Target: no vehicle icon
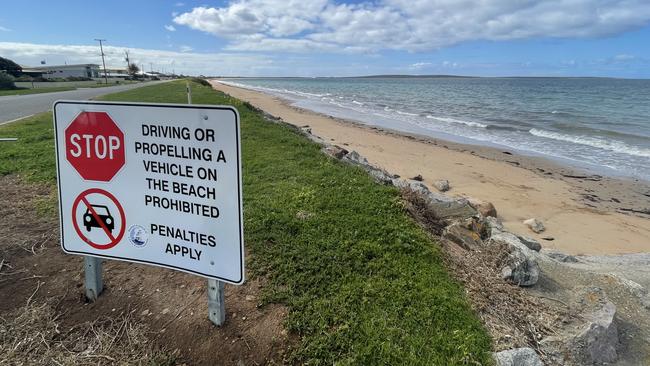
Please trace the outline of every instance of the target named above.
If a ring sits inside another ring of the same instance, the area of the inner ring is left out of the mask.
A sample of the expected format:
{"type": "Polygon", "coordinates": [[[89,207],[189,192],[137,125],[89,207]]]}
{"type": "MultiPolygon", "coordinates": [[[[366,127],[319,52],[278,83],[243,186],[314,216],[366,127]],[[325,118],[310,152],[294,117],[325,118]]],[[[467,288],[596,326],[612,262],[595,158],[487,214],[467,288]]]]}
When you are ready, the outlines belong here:
{"type": "Polygon", "coordinates": [[[97,188],[92,188],[84,191],[77,196],[72,206],[72,211],[73,225],[77,233],[82,240],[94,248],[104,250],[109,249],[118,244],[124,235],[126,222],[124,211],[116,197],[107,191],[97,188]]]}

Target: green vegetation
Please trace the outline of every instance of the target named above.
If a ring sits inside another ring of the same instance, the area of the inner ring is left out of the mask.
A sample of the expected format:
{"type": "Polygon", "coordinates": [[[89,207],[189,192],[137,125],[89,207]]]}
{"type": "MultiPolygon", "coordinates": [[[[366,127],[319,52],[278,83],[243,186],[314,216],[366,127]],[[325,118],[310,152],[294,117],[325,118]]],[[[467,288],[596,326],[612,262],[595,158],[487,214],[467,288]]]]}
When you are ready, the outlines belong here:
{"type": "MultiPolygon", "coordinates": [[[[437,244],[406,214],[397,189],[377,184],[362,170],[331,159],[320,153],[319,147],[287,127],[267,122],[250,105],[194,83],[192,100],[198,104],[230,104],[238,108],[242,121],[245,237],[250,257],[247,265],[253,275],[267,277],[265,301],[284,303],[290,310],[287,321],[287,328],[301,336],[291,355],[294,361],[311,364],[416,365],[490,364],[490,339],[465,299],[462,288],[446,273],[437,244]]],[[[51,117],[45,113],[21,123],[0,127],[0,137],[20,137],[17,143],[0,143],[0,174],[20,173],[30,180],[54,183],[54,170],[51,117]]],[[[185,103],[184,82],[172,82],[105,96],[105,100],[185,103]]]]}
{"type": "Polygon", "coordinates": [[[35,94],[55,92],[73,90],[77,89],[74,87],[52,87],[48,88],[37,88],[31,89],[27,88],[23,88],[8,90],[0,90],[0,96],[18,95],[35,94]]]}

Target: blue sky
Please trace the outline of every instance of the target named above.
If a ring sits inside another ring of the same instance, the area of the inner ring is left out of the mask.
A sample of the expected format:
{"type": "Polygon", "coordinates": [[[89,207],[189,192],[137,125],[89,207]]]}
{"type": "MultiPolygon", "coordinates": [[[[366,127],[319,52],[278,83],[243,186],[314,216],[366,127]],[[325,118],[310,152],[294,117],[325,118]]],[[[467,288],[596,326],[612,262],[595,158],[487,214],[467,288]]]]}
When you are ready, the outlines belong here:
{"type": "Polygon", "coordinates": [[[327,0],[255,0],[182,2],[148,1],[76,1],[40,1],[4,2],[0,14],[0,56],[11,58],[23,65],[35,65],[45,59],[48,64],[101,62],[94,38],[106,38],[108,65],[123,66],[123,50],[128,49],[133,60],[147,69],[182,72],[190,74],[260,76],[341,76],[379,74],[450,74],[492,76],[598,76],[650,78],[650,0],[542,0],[534,1],[396,0],[347,2],[327,0]]]}

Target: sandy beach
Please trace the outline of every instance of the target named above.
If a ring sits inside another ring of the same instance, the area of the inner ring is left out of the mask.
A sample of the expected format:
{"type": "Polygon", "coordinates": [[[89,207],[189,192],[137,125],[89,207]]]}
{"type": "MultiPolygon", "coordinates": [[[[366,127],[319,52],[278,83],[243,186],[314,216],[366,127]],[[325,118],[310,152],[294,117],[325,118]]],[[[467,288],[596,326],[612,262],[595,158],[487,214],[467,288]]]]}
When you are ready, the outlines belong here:
{"type": "Polygon", "coordinates": [[[291,106],[284,100],[265,94],[212,81],[213,87],[239,99],[246,101],[272,115],[297,126],[310,126],[314,134],[350,150],[358,151],[372,163],[404,178],[422,175],[424,182],[432,189],[431,183],[438,179],[448,179],[452,188],[447,194],[473,197],[494,203],[499,217],[510,231],[537,239],[547,249],[556,250],[569,254],[583,254],[596,255],[650,252],[650,217],[646,212],[650,205],[650,187],[647,182],[590,175],[543,158],[525,156],[513,152],[486,147],[460,144],[378,128],[338,119],[291,106]],[[535,235],[522,222],[530,217],[542,220],[547,230],[535,235]]]}

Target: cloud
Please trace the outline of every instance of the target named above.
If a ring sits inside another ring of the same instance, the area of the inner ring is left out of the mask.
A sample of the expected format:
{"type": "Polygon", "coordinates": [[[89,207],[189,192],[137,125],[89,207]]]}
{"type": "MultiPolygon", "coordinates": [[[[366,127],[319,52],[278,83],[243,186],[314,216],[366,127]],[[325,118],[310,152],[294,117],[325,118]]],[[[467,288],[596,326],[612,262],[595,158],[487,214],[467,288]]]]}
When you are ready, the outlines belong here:
{"type": "Polygon", "coordinates": [[[8,28],[1,26],[0,27],[0,31],[7,32],[11,32],[12,30],[8,28]]]}
{"type": "Polygon", "coordinates": [[[165,25],[164,28],[168,31],[172,32],[176,31],[176,28],[172,25],[165,25]]]}
{"type": "MultiPolygon", "coordinates": [[[[284,70],[275,64],[275,57],[261,54],[221,53],[201,53],[179,52],[151,49],[129,48],[131,61],[139,65],[144,65],[146,70],[150,70],[150,62],[155,70],[164,70],[191,75],[203,74],[208,75],[254,76],[283,74],[284,70]]],[[[22,65],[31,66],[38,66],[41,60],[46,59],[48,64],[79,63],[90,63],[101,64],[101,58],[99,48],[95,45],[54,45],[7,42],[0,42],[0,55],[9,58],[22,65]]],[[[107,66],[124,66],[124,47],[104,45],[104,52],[107,66]]]]}
{"type": "Polygon", "coordinates": [[[185,3],[181,2],[177,2],[173,5],[177,7],[182,7],[186,5],[185,3]]]}
{"type": "Polygon", "coordinates": [[[180,47],[180,51],[184,53],[186,53],[192,51],[193,49],[192,47],[185,45],[181,45],[180,47]]]}
{"type": "Polygon", "coordinates": [[[418,62],[410,65],[409,66],[410,69],[421,69],[432,65],[432,63],[428,62],[418,62]]]}
{"type": "Polygon", "coordinates": [[[624,54],[620,54],[615,56],[614,55],[614,60],[617,61],[630,61],[635,59],[636,58],[634,55],[624,54]]]}
{"type": "Polygon", "coordinates": [[[501,41],[543,37],[566,38],[584,38],[610,36],[646,25],[650,22],[650,2],[646,0],[558,0],[516,1],[488,0],[479,2],[468,0],[390,0],[368,1],[356,4],[337,3],[333,0],[233,0],[223,7],[199,6],[173,17],[174,23],[228,39],[228,50],[305,52],[316,50],[338,52],[374,52],[385,50],[427,51],[468,41],[483,40],[501,41]]]}

